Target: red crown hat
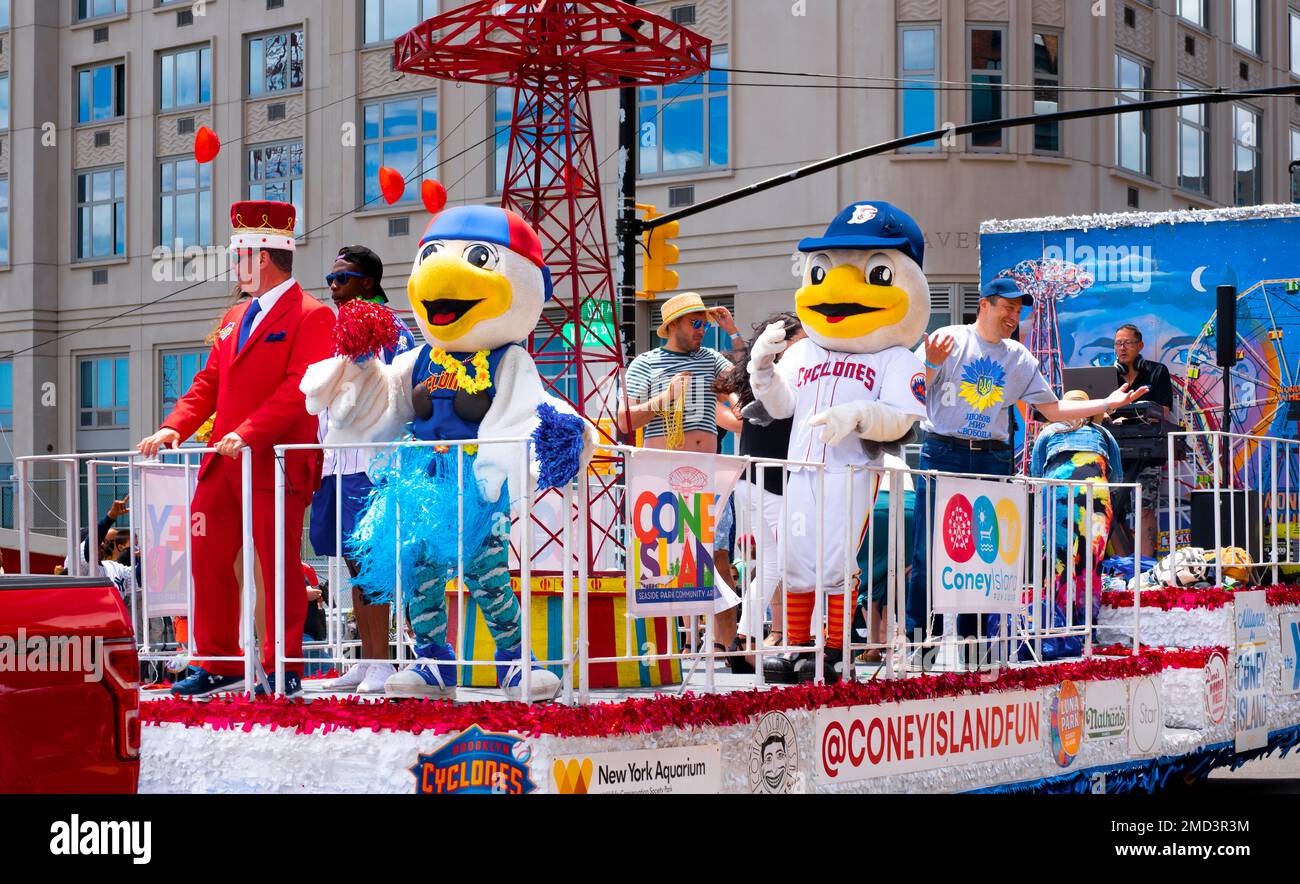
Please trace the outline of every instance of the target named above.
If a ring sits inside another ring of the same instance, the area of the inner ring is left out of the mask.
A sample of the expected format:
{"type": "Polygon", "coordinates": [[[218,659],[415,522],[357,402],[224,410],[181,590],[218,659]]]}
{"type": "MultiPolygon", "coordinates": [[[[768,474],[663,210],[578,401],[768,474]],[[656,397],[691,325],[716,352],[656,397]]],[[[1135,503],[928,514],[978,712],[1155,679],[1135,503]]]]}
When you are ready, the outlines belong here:
{"type": "Polygon", "coordinates": [[[232,228],[231,249],[250,248],[295,250],[295,240],[296,208],[292,204],[272,201],[239,201],[231,206],[231,220],[232,228]]]}

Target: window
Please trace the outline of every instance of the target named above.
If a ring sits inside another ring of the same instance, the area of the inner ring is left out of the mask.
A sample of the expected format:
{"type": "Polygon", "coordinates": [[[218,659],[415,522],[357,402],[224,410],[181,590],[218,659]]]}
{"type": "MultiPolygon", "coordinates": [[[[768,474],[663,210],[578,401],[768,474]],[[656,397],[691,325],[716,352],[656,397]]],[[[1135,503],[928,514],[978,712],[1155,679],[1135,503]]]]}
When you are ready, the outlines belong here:
{"type": "Polygon", "coordinates": [[[305,64],[303,32],[300,28],[292,30],[249,38],[247,44],[249,96],[257,96],[301,88],[304,83],[305,64]]]}
{"type": "Polygon", "coordinates": [[[1208,17],[1206,7],[1207,0],[1178,0],[1177,9],[1179,17],[1199,27],[1205,27],[1208,17]]]}
{"type": "MultiPolygon", "coordinates": [[[[1183,188],[1209,195],[1209,162],[1210,140],[1208,107],[1204,105],[1189,105],[1178,108],[1178,185],[1183,188]]],[[[1180,90],[1199,89],[1198,85],[1185,81],[1179,81],[1180,90]]]]}
{"type": "Polygon", "coordinates": [[[80,359],[80,412],[79,427],[87,428],[127,427],[129,423],[128,413],[129,403],[129,378],[128,357],[124,355],[98,357],[80,359]]]}
{"type": "Polygon", "coordinates": [[[0,30],[6,30],[10,28],[10,0],[0,0],[0,30]]]}
{"type": "Polygon", "coordinates": [[[425,20],[437,15],[437,0],[365,0],[364,9],[364,39],[366,46],[393,41],[425,20]]]}
{"type": "Polygon", "coordinates": [[[1247,106],[1233,104],[1234,188],[1234,204],[1239,206],[1259,204],[1262,200],[1261,161],[1261,150],[1258,139],[1259,114],[1247,106]]]}
{"type": "Polygon", "coordinates": [[[379,167],[386,166],[394,169],[410,182],[400,202],[411,202],[420,200],[420,182],[437,177],[437,94],[429,93],[424,95],[406,96],[369,103],[363,107],[363,125],[364,200],[367,205],[382,199],[379,187],[379,167]]]}
{"type": "MultiPolygon", "coordinates": [[[[1300,162],[1300,129],[1292,128],[1290,132],[1290,158],[1292,163],[1300,162]]],[[[1291,187],[1290,185],[1291,203],[1300,202],[1300,166],[1297,166],[1295,171],[1290,172],[1291,187]]]]}
{"type": "Polygon", "coordinates": [[[187,247],[212,245],[211,164],[199,164],[192,156],[160,160],[160,177],[160,233],[159,244],[176,255],[183,253],[187,247]]]}
{"type": "Polygon", "coordinates": [[[1300,11],[1289,9],[1290,70],[1293,75],[1300,76],[1300,11]]]}
{"type": "Polygon", "coordinates": [[[15,506],[14,497],[15,493],[14,470],[12,464],[0,463],[0,528],[15,529],[15,506]]]}
{"type": "Polygon", "coordinates": [[[248,150],[247,198],[251,200],[267,200],[292,203],[297,210],[296,217],[295,235],[301,237],[304,223],[303,176],[304,164],[303,141],[294,141],[252,146],[248,150]]]}
{"type": "MultiPolygon", "coordinates": [[[[968,31],[969,80],[972,85],[969,94],[969,120],[973,123],[1003,118],[1002,89],[1004,75],[1003,58],[1003,48],[1005,29],[1001,27],[971,26],[968,31]]],[[[970,148],[976,150],[999,150],[1005,148],[1003,129],[974,134],[970,136],[970,148]]]]}
{"type": "Polygon", "coordinates": [[[9,249],[9,178],[0,178],[0,266],[7,266],[10,260],[9,249]]]}
{"type": "Polygon", "coordinates": [[[78,20],[82,20],[124,13],[126,9],[126,0],[77,0],[78,20]]]}
{"type": "Polygon", "coordinates": [[[78,71],[78,123],[84,123],[115,119],[125,115],[125,62],[116,62],[82,69],[78,71]]]}
{"type": "Polygon", "coordinates": [[[707,74],[662,87],[644,87],[639,89],[639,175],[650,175],[725,167],[729,164],[729,98],[727,73],[716,69],[729,66],[729,53],[727,47],[714,47],[712,54],[713,70],[707,74]]]}
{"type": "Polygon", "coordinates": [[[0,129],[9,129],[10,94],[9,79],[8,75],[0,76],[0,129]]]}
{"type": "MultiPolygon", "coordinates": [[[[13,430],[13,361],[9,360],[0,360],[0,430],[13,430]]],[[[8,454],[8,449],[3,449],[4,453],[8,454]]]]}
{"type": "Polygon", "coordinates": [[[122,166],[77,173],[76,197],[77,201],[77,259],[81,260],[125,255],[125,174],[122,166]]]}
{"type": "Polygon", "coordinates": [[[209,353],[208,349],[190,351],[166,352],[161,355],[161,403],[160,420],[172,411],[180,397],[188,391],[196,375],[205,367],[209,353]]]}
{"type": "Polygon", "coordinates": [[[1253,53],[1259,53],[1259,29],[1258,0],[1232,0],[1233,21],[1232,25],[1233,41],[1239,47],[1253,53]]]}
{"type": "MultiPolygon", "coordinates": [[[[1116,133],[1117,137],[1116,160],[1120,167],[1146,175],[1150,175],[1151,161],[1151,146],[1150,142],[1151,114],[1150,110],[1117,115],[1116,120],[1116,133]]],[[[1150,84],[1150,66],[1124,55],[1116,54],[1116,86],[1123,90],[1117,95],[1117,102],[1121,104],[1143,101],[1150,84]]]]}
{"type": "Polygon", "coordinates": [[[505,184],[510,136],[510,127],[512,119],[515,92],[511,87],[494,87],[493,144],[493,193],[501,193],[505,184]]]}
{"type": "MultiPolygon", "coordinates": [[[[901,84],[898,101],[898,136],[902,137],[939,129],[939,106],[937,84],[939,77],[938,26],[900,26],[898,47],[899,69],[898,74],[901,84]]],[[[940,145],[936,139],[910,146],[909,150],[935,150],[940,145]]]]}
{"type": "MultiPolygon", "coordinates": [[[[1035,32],[1034,37],[1034,114],[1050,114],[1060,111],[1060,34],[1051,32],[1035,32]]],[[[1057,153],[1061,151],[1059,122],[1036,124],[1034,128],[1034,153],[1057,153]]]]}
{"type": "Polygon", "coordinates": [[[211,99],[211,47],[201,46],[166,53],[159,56],[159,109],[163,111],[208,104],[211,99]]]}

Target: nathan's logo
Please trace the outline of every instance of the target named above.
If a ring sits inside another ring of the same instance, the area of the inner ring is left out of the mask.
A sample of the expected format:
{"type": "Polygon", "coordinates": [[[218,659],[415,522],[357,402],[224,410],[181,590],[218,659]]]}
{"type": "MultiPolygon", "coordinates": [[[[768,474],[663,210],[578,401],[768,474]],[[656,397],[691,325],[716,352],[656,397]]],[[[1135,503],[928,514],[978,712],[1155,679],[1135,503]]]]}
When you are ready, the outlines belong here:
{"type": "Polygon", "coordinates": [[[536,785],[531,781],[528,763],[531,753],[523,739],[506,734],[485,732],[475,724],[449,741],[430,755],[419,755],[417,764],[410,769],[416,780],[416,794],[525,794],[536,790],[536,785]]]}
{"type": "Polygon", "coordinates": [[[587,794],[592,781],[593,765],[591,758],[585,758],[580,761],[576,759],[565,760],[559,759],[554,762],[552,771],[557,793],[562,794],[587,794]]]}

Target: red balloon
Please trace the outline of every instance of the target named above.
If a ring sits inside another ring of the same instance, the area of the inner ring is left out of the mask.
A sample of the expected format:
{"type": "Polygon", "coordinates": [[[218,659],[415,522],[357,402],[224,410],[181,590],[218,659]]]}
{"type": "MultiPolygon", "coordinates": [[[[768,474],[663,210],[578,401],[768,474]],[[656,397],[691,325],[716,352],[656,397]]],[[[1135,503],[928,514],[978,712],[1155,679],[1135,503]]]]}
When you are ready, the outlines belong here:
{"type": "Polygon", "coordinates": [[[379,170],[379,181],[381,192],[385,201],[391,205],[401,199],[405,189],[405,181],[402,175],[394,169],[382,166],[379,170]]]}
{"type": "Polygon", "coordinates": [[[422,196],[423,202],[428,212],[435,215],[441,212],[447,203],[447,193],[445,187],[437,180],[425,180],[422,184],[422,196]]]}
{"type": "Polygon", "coordinates": [[[211,162],[219,153],[221,146],[220,140],[214,131],[206,126],[201,126],[196,133],[194,151],[196,161],[202,164],[211,162]]]}

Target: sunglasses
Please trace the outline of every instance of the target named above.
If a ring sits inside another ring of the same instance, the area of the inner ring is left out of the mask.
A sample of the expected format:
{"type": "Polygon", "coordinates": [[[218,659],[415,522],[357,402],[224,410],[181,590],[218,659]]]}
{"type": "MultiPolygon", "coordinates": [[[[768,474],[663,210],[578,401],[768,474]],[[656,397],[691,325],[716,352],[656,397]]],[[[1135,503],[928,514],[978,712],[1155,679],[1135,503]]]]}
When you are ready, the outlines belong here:
{"type": "Polygon", "coordinates": [[[690,323],[692,328],[695,330],[699,330],[707,327],[710,323],[706,320],[695,320],[690,323]]]}
{"type": "Polygon", "coordinates": [[[346,283],[349,278],[358,278],[362,279],[367,278],[366,274],[352,271],[337,271],[329,273],[325,277],[326,286],[332,286],[336,284],[342,285],[346,283]]]}

